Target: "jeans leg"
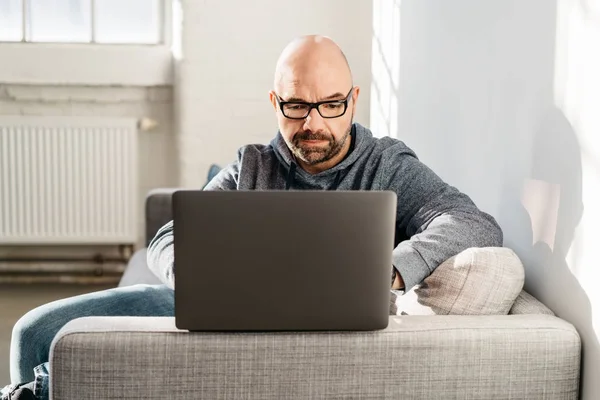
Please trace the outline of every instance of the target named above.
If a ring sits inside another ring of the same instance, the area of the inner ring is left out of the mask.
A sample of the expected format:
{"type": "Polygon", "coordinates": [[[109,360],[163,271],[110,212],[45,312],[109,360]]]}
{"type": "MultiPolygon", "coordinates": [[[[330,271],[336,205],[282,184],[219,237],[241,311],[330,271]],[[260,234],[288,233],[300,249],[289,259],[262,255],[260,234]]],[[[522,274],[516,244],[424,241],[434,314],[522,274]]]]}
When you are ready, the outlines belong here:
{"type": "Polygon", "coordinates": [[[14,326],[11,340],[10,359],[10,374],[12,383],[30,382],[34,380],[34,368],[48,362],[51,343],[58,331],[68,322],[77,318],[89,316],[174,316],[174,291],[164,285],[135,285],[90,293],[52,302],[34,309],[23,316],[14,326]]]}

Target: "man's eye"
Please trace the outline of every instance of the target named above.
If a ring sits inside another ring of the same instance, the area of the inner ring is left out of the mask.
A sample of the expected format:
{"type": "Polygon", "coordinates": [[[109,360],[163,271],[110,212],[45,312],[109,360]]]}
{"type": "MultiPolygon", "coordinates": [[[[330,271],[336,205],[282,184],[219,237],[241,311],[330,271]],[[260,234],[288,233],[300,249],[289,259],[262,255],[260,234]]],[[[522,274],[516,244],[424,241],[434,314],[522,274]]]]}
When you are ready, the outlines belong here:
{"type": "Polygon", "coordinates": [[[293,111],[299,110],[303,110],[307,108],[307,106],[303,104],[288,104],[284,107],[288,110],[293,111]]]}
{"type": "Polygon", "coordinates": [[[334,110],[343,107],[343,104],[341,103],[328,103],[324,105],[326,106],[326,108],[334,110]]]}

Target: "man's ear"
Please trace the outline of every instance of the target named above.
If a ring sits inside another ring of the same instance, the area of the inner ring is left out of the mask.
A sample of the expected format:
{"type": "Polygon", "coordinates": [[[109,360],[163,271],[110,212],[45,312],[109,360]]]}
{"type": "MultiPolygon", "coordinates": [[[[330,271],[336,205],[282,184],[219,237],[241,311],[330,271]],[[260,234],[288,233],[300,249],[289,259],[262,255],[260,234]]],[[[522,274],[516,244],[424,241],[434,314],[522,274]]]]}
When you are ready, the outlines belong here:
{"type": "Polygon", "coordinates": [[[359,96],[360,88],[359,86],[355,86],[354,92],[352,96],[352,108],[353,114],[354,114],[356,110],[356,106],[357,102],[359,96]]]}
{"type": "Polygon", "coordinates": [[[274,109],[277,113],[277,101],[275,92],[272,89],[269,93],[270,102],[271,102],[274,109]]]}

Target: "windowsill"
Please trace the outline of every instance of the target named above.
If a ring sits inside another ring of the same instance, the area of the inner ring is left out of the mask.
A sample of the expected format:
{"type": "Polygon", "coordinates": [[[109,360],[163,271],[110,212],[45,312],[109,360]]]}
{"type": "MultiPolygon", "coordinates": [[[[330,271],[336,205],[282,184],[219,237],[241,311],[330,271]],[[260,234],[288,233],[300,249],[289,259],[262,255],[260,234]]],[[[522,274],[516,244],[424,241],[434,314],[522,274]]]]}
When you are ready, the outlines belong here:
{"type": "Polygon", "coordinates": [[[171,85],[173,80],[173,59],[169,46],[71,44],[9,43],[0,43],[0,83],[59,85],[148,86],[171,85]]]}

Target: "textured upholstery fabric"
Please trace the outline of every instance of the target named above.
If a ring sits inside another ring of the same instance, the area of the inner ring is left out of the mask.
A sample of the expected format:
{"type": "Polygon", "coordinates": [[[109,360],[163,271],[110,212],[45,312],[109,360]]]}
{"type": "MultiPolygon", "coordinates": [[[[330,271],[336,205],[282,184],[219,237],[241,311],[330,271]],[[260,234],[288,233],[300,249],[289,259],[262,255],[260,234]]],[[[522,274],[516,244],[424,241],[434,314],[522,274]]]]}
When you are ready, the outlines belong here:
{"type": "MultiPolygon", "coordinates": [[[[454,316],[446,315],[391,317],[389,328],[376,332],[189,333],[175,329],[173,318],[103,317],[82,318],[68,323],[55,338],[51,350],[51,395],[58,399],[353,399],[578,399],[581,342],[572,324],[549,315],[551,311],[532,296],[522,290],[519,265],[510,252],[486,251],[485,255],[467,252],[446,262],[421,286],[400,297],[392,293],[391,312],[395,314],[491,313],[493,306],[505,313],[530,315],[454,316]],[[438,298],[444,290],[443,278],[452,284],[444,298],[438,298]],[[478,289],[478,293],[461,291],[461,287],[478,289]],[[491,295],[491,302],[483,295],[486,291],[491,295]]],[[[171,195],[174,189],[156,190],[148,196],[146,208],[148,242],[171,217],[171,195]]],[[[134,255],[123,278],[122,285],[140,283],[135,280],[148,278],[144,249],[134,255]]]]}
{"type": "Polygon", "coordinates": [[[172,195],[178,188],[161,188],[159,189],[155,189],[149,192],[146,198],[145,209],[146,247],[154,237],[160,228],[172,219],[172,195]]]}
{"type": "MultiPolygon", "coordinates": [[[[146,197],[145,211],[146,225],[146,247],[159,230],[159,229],[172,219],[172,204],[171,197],[173,193],[180,188],[158,188],[149,192],[146,197]]],[[[202,189],[216,176],[221,169],[221,167],[213,163],[209,168],[206,181],[202,187],[202,189]]]]}
{"type": "Polygon", "coordinates": [[[55,399],[262,399],[501,399],[577,399],[580,358],[580,339],[572,325],[555,317],[544,315],[479,316],[436,316],[390,317],[390,324],[386,330],[371,332],[245,333],[190,333],[176,330],[173,318],[118,318],[94,317],[75,320],[66,325],[54,340],[51,351],[51,392],[55,399]]]}
{"type": "Polygon", "coordinates": [[[157,276],[152,273],[148,267],[146,257],[147,248],[143,248],[135,252],[131,259],[129,260],[128,265],[121,278],[118,286],[128,286],[138,284],[159,284],[161,283],[157,276]]]}
{"type": "Polygon", "coordinates": [[[524,280],[524,270],[521,262],[515,253],[510,249],[501,247],[490,247],[486,248],[470,248],[442,263],[423,283],[401,296],[393,290],[391,296],[391,313],[399,315],[503,315],[508,314],[515,300],[523,288],[524,280]]]}
{"type": "Polygon", "coordinates": [[[554,315],[554,313],[546,306],[529,293],[523,290],[519,295],[515,301],[510,311],[510,314],[537,314],[554,315]]]}

